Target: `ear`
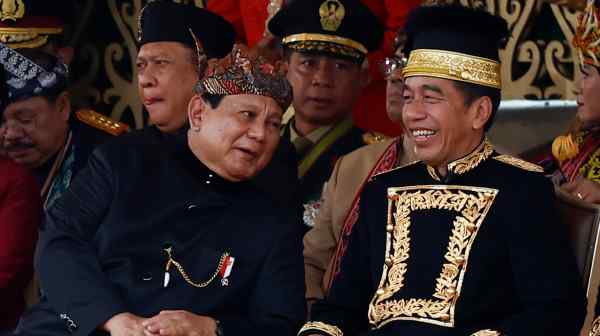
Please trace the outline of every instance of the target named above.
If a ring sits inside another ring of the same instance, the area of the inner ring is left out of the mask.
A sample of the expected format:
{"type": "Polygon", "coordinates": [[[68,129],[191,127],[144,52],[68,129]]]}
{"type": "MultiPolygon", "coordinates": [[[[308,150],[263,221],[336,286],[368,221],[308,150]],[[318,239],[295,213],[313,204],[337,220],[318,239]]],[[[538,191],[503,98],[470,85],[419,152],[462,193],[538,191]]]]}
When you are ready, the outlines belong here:
{"type": "Polygon", "coordinates": [[[473,113],[472,128],[475,130],[483,130],[486,124],[490,119],[492,115],[492,102],[489,96],[483,96],[474,101],[471,106],[471,113],[473,113]]]}
{"type": "Polygon", "coordinates": [[[59,47],[57,51],[57,55],[60,60],[67,65],[70,65],[74,57],[74,49],[71,47],[59,47]]]}
{"type": "Polygon", "coordinates": [[[71,110],[71,106],[70,97],[69,93],[65,91],[58,96],[56,100],[55,105],[60,117],[64,122],[68,121],[70,116],[71,110]]]}
{"type": "Polygon", "coordinates": [[[188,118],[190,126],[190,129],[196,131],[200,130],[203,121],[205,117],[206,112],[208,109],[208,105],[204,101],[200,95],[197,94],[193,95],[188,104],[188,118]]]}

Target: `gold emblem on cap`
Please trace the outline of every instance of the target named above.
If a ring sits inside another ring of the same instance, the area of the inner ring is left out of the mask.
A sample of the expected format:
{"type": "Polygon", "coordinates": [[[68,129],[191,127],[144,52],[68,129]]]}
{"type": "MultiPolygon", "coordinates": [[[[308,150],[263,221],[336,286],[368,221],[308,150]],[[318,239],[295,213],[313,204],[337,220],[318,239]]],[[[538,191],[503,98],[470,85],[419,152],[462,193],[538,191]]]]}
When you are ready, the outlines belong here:
{"type": "Polygon", "coordinates": [[[327,31],[337,31],[342,22],[342,21],[345,16],[345,8],[342,3],[338,0],[325,0],[321,5],[319,9],[320,21],[323,29],[327,31]]]}
{"type": "Polygon", "coordinates": [[[23,17],[25,13],[25,5],[22,0],[0,0],[1,5],[0,6],[0,20],[2,21],[11,20],[15,21],[23,17]]]}

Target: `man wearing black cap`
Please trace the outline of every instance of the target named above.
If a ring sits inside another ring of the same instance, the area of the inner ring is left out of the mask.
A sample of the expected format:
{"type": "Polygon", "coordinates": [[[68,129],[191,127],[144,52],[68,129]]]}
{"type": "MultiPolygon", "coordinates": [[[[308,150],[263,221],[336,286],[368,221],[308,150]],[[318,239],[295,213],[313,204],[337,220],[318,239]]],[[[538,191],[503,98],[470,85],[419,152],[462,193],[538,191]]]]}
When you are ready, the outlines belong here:
{"type": "Polygon", "coordinates": [[[338,335],[365,332],[370,335],[471,335],[476,336],[521,335],[578,335],[585,315],[585,299],[564,230],[555,212],[552,185],[543,175],[540,167],[510,156],[498,154],[484,136],[499,105],[501,87],[498,48],[507,34],[506,21],[485,12],[454,5],[421,7],[410,14],[407,23],[409,58],[404,71],[405,81],[403,122],[414,143],[418,161],[375,176],[362,192],[359,216],[353,230],[347,252],[342,259],[341,271],[334,280],[328,297],[313,306],[311,320],[301,330],[300,334],[338,335]]]}
{"type": "Polygon", "coordinates": [[[181,129],[186,121],[187,106],[193,94],[193,87],[202,74],[203,69],[199,69],[199,57],[220,58],[228,54],[233,46],[235,34],[232,26],[223,18],[206,10],[190,5],[179,4],[166,0],[149,2],[140,12],[138,22],[138,40],[140,48],[136,60],[139,96],[149,116],[150,121],[161,134],[172,134],[181,129]]]}
{"type": "Polygon", "coordinates": [[[8,89],[8,103],[3,111],[0,129],[0,145],[5,153],[16,162],[32,168],[40,187],[44,207],[48,208],[68,187],[72,179],[84,166],[90,153],[96,145],[105,141],[111,135],[117,135],[127,131],[127,126],[113,121],[91,110],[79,110],[71,117],[71,106],[67,89],[68,81],[68,70],[66,65],[59,59],[38,49],[21,49],[20,53],[4,44],[0,44],[0,63],[4,67],[8,89]]]}
{"type": "MultiPolygon", "coordinates": [[[[139,96],[148,112],[151,121],[154,125],[131,135],[154,142],[168,141],[174,134],[183,131],[188,103],[193,94],[193,87],[204,70],[199,67],[199,58],[220,58],[230,52],[234,42],[235,33],[232,26],[224,19],[213,13],[195,6],[175,3],[171,1],[154,1],[149,3],[140,11],[138,25],[138,38],[140,49],[137,58],[137,68],[139,96]]],[[[255,181],[261,188],[268,191],[281,203],[295,210],[298,205],[296,191],[297,187],[295,159],[292,145],[285,141],[278,148],[271,163],[259,175],[255,181]]]]}
{"type": "Polygon", "coordinates": [[[305,318],[304,291],[300,228],[289,221],[289,216],[271,200],[248,181],[267,165],[278,143],[282,112],[291,102],[291,89],[280,66],[254,57],[236,47],[229,58],[216,62],[210,62],[205,77],[198,83],[188,108],[188,128],[168,142],[155,143],[141,142],[134,137],[123,136],[93,152],[87,168],[66,193],[47,213],[47,219],[40,233],[36,264],[47,300],[47,309],[57,314],[38,315],[20,334],[29,335],[110,335],[293,335],[305,318]]]}
{"type": "Polygon", "coordinates": [[[281,38],[289,65],[288,78],[294,90],[293,106],[296,114],[285,126],[281,135],[294,144],[299,158],[298,175],[300,182],[300,193],[304,208],[304,224],[312,226],[321,202],[321,194],[325,181],[329,178],[338,157],[348,153],[363,145],[362,131],[352,125],[351,112],[354,104],[362,89],[367,85],[368,73],[363,65],[368,52],[378,49],[383,40],[383,27],[374,14],[358,0],[305,0],[295,1],[281,9],[269,22],[269,30],[276,36],[281,38]]]}

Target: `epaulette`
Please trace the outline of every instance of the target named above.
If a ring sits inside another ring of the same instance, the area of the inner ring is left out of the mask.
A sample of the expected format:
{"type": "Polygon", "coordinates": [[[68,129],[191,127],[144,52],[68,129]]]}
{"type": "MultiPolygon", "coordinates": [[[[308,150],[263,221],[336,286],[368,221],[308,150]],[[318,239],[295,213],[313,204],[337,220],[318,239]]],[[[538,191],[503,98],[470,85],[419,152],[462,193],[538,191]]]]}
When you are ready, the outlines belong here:
{"type": "Polygon", "coordinates": [[[529,171],[543,173],[544,169],[540,166],[513,156],[504,154],[494,157],[495,160],[529,171]]]}
{"type": "Polygon", "coordinates": [[[121,134],[125,133],[129,131],[129,126],[121,122],[115,121],[106,116],[92,110],[88,109],[77,110],[76,115],[78,120],[88,125],[106,132],[112,135],[117,136],[121,134]]]}
{"type": "Polygon", "coordinates": [[[372,179],[379,176],[405,168],[421,162],[420,160],[416,160],[398,166],[387,170],[376,174],[371,177],[371,179],[372,179]]]}
{"type": "Polygon", "coordinates": [[[369,131],[371,132],[367,132],[362,135],[362,138],[365,144],[370,145],[378,143],[380,143],[391,138],[391,137],[381,133],[375,132],[369,131]]]}

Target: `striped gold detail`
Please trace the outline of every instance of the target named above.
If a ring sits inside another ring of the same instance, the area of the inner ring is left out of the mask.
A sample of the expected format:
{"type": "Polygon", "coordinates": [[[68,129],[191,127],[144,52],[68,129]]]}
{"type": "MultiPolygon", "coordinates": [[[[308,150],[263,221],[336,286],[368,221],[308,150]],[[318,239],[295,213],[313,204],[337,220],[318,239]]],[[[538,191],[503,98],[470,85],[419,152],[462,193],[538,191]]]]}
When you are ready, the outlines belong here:
{"type": "Polygon", "coordinates": [[[307,335],[314,334],[318,332],[323,333],[327,335],[334,336],[343,336],[343,333],[338,327],[321,322],[317,321],[310,321],[305,323],[298,333],[298,335],[306,334],[307,335]]]}
{"type": "Polygon", "coordinates": [[[322,34],[304,33],[299,34],[294,34],[283,38],[282,43],[285,45],[294,43],[298,42],[313,41],[325,42],[337,44],[353,48],[359,51],[364,54],[367,54],[368,52],[367,48],[362,44],[354,40],[338,36],[332,35],[322,34]]]}
{"type": "Polygon", "coordinates": [[[4,27],[0,29],[0,42],[5,44],[14,49],[21,48],[36,48],[44,45],[47,41],[49,35],[59,34],[63,32],[63,28],[24,28],[4,27]]]}
{"type": "Polygon", "coordinates": [[[442,50],[424,49],[418,49],[411,52],[406,66],[404,67],[403,74],[405,78],[416,76],[427,76],[465,82],[501,89],[501,67],[499,62],[490,59],[454,52],[442,50]]]}
{"type": "Polygon", "coordinates": [[[501,333],[497,331],[489,329],[485,329],[477,332],[471,335],[472,336],[501,336],[501,333]]]}

